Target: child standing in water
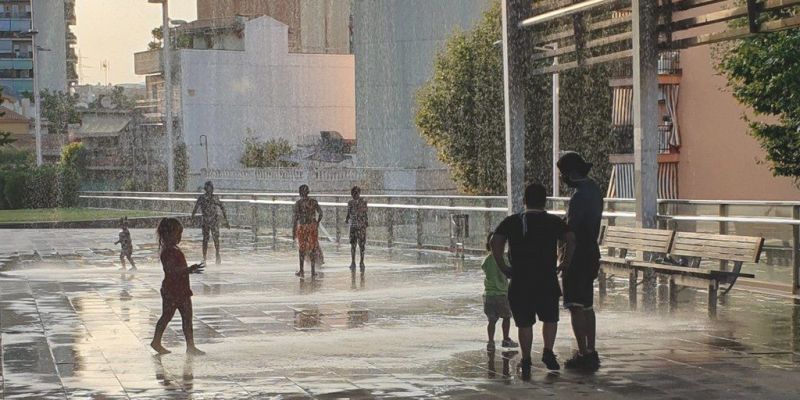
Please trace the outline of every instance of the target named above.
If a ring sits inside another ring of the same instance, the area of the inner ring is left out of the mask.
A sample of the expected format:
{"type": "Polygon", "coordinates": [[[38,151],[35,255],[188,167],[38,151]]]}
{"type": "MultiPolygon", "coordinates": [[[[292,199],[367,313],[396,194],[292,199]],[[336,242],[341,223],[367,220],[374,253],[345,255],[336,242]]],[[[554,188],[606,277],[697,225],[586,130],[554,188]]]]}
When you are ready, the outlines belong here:
{"type": "Polygon", "coordinates": [[[503,336],[502,347],[511,348],[515,348],[519,346],[509,337],[510,326],[510,319],[512,315],[508,298],[508,279],[501,271],[498,267],[492,255],[490,246],[493,234],[494,233],[490,233],[487,238],[486,249],[490,252],[483,261],[481,267],[485,274],[484,285],[484,312],[488,319],[487,332],[488,337],[487,350],[492,352],[495,348],[495,343],[494,339],[497,320],[502,319],[502,330],[503,336]]]}
{"type": "Polygon", "coordinates": [[[180,311],[182,322],[182,328],[186,341],[188,354],[197,355],[205,354],[195,346],[193,336],[191,291],[189,281],[189,273],[202,273],[204,264],[196,264],[188,267],[184,255],[178,246],[181,240],[183,228],[180,222],[174,218],[163,218],[157,228],[157,234],[160,252],[160,257],[164,272],[161,290],[162,302],[162,314],[156,325],[155,334],[150,346],[160,354],[167,354],[171,352],[162,346],[161,340],[166,327],[173,317],[176,310],[180,311]]]}
{"type": "Polygon", "coordinates": [[[351,246],[351,264],[350,269],[355,271],[356,265],[356,247],[358,246],[360,250],[360,269],[363,273],[365,269],[364,257],[366,241],[366,233],[368,225],[367,202],[360,196],[361,190],[358,186],[354,186],[351,190],[352,199],[348,203],[347,214],[345,222],[350,224],[349,238],[351,246]]]}
{"type": "Polygon", "coordinates": [[[125,270],[126,266],[125,259],[127,258],[131,265],[130,271],[134,271],[137,270],[134,262],[132,259],[132,253],[133,249],[131,235],[128,226],[127,217],[120,218],[121,229],[119,233],[118,240],[113,244],[120,244],[121,246],[120,256],[121,266],[120,270],[125,270]]]}

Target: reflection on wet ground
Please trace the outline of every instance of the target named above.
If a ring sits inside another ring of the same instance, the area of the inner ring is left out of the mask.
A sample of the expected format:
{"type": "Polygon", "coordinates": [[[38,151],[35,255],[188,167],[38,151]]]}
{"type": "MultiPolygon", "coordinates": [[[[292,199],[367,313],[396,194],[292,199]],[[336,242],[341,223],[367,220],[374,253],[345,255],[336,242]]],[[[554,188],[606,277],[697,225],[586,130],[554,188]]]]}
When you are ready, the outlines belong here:
{"type": "MultiPolygon", "coordinates": [[[[800,367],[800,305],[796,300],[734,290],[715,322],[705,318],[705,294],[686,289],[680,293],[678,313],[660,305],[649,311],[629,311],[626,282],[615,281],[604,304],[598,306],[599,347],[604,367],[594,375],[571,372],[549,373],[537,362],[529,380],[523,380],[518,370],[519,352],[499,348],[489,353],[485,348],[485,326],[481,302],[482,274],[476,258],[457,263],[441,254],[370,249],[366,274],[349,271],[349,248],[326,245],[326,261],[321,278],[294,278],[296,255],[288,244],[252,244],[245,235],[227,234],[222,266],[209,265],[204,275],[193,277],[195,338],[207,356],[189,357],[183,353],[184,345],[179,316],[170,325],[163,342],[174,353],[156,357],[148,346],[161,307],[158,289],[162,275],[151,243],[137,243],[137,273],[119,272],[117,253],[94,242],[92,230],[83,238],[68,238],[74,250],[9,257],[0,271],[0,344],[2,348],[2,392],[5,399],[26,398],[192,398],[464,398],[485,399],[555,397],[562,398],[795,399],[800,388],[796,378],[800,367]]],[[[556,351],[563,361],[572,352],[568,315],[563,314],[556,351]]],[[[190,263],[197,261],[199,252],[196,240],[182,244],[190,263]]],[[[537,336],[534,348],[538,353],[541,342],[537,336]]]]}

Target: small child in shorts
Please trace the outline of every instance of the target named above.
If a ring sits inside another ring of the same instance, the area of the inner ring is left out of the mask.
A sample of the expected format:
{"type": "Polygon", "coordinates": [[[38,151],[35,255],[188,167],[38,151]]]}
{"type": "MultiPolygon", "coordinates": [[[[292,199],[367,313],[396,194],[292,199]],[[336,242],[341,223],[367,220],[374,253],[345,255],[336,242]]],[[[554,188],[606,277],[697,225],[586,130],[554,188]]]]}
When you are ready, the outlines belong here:
{"type": "Polygon", "coordinates": [[[127,258],[131,265],[130,271],[134,271],[137,270],[136,266],[132,258],[132,253],[133,249],[131,235],[128,226],[127,216],[120,219],[121,230],[118,235],[118,240],[113,244],[120,244],[121,246],[120,256],[121,266],[120,270],[125,270],[126,266],[125,259],[127,258]]]}
{"type": "Polygon", "coordinates": [[[508,297],[508,279],[499,269],[491,253],[490,245],[493,233],[490,233],[487,238],[486,249],[490,252],[483,261],[481,267],[485,274],[484,285],[484,312],[488,319],[487,331],[488,337],[487,350],[492,351],[495,347],[494,337],[496,324],[498,319],[502,319],[502,326],[503,334],[502,347],[515,348],[519,346],[509,336],[511,312],[508,297]]]}

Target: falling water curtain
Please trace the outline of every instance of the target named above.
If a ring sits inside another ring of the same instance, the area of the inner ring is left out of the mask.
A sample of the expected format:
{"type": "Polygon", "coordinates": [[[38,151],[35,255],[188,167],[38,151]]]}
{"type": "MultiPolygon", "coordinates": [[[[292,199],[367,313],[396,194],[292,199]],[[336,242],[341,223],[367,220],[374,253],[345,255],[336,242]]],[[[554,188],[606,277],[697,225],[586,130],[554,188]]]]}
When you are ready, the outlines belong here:
{"type": "Polygon", "coordinates": [[[679,127],[677,111],[678,103],[679,85],[673,85],[660,85],[660,89],[665,102],[665,107],[672,124],[669,140],[669,145],[673,147],[680,147],[681,144],[679,132],[679,127]]]}

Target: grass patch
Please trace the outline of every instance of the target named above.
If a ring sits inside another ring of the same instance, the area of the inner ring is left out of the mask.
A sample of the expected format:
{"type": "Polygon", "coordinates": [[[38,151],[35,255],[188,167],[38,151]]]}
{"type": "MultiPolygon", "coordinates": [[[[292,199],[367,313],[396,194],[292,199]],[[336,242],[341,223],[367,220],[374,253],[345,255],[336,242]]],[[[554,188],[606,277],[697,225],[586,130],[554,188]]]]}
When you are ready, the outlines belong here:
{"type": "Polygon", "coordinates": [[[98,220],[117,219],[127,215],[128,218],[145,217],[162,216],[169,213],[161,212],[144,211],[134,210],[121,210],[78,208],[57,208],[53,209],[30,209],[8,210],[0,210],[0,224],[9,223],[48,222],[94,221],[98,220]]]}

